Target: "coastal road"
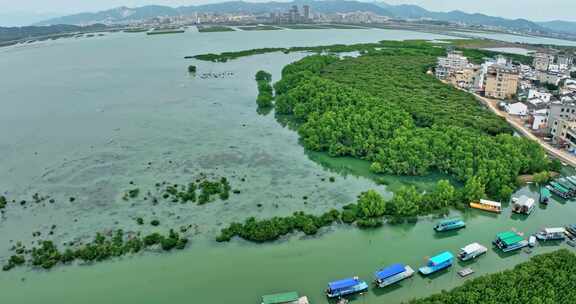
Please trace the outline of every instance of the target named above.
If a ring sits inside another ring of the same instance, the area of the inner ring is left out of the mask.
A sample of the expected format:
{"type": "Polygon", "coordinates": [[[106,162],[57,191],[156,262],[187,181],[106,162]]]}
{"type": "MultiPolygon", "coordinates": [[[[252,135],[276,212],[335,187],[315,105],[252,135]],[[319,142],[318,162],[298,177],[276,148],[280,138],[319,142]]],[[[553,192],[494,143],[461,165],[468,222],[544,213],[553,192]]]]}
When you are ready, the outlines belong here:
{"type": "Polygon", "coordinates": [[[563,162],[573,167],[576,167],[576,157],[573,155],[563,150],[554,147],[540,138],[536,136],[528,129],[524,125],[522,121],[507,113],[503,111],[499,110],[497,106],[498,102],[497,100],[487,98],[474,94],[474,95],[478,101],[485,105],[493,112],[497,115],[506,119],[506,121],[520,133],[524,136],[539,143],[547,152],[549,154],[563,162]]]}

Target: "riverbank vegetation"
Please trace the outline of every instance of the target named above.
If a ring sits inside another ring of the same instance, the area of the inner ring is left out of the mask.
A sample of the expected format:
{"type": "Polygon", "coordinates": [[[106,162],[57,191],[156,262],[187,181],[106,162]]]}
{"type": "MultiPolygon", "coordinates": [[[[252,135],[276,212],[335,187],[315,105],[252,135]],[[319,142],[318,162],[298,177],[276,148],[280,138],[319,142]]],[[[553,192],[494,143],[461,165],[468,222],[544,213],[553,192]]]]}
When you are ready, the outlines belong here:
{"type": "Polygon", "coordinates": [[[197,26],[198,32],[204,33],[207,32],[226,32],[235,31],[233,28],[225,26],[197,26]]]}
{"type": "Polygon", "coordinates": [[[527,139],[513,136],[511,127],[502,119],[486,110],[469,94],[442,83],[426,72],[435,62],[438,49],[425,44],[415,45],[411,43],[403,47],[370,53],[360,57],[342,59],[332,56],[310,56],[285,67],[282,73],[282,80],[276,84],[276,113],[293,116],[299,123],[298,131],[305,147],[314,151],[326,151],[332,156],[350,156],[371,161],[373,172],[400,175],[425,175],[435,170],[450,174],[459,181],[476,190],[472,199],[483,193],[492,198],[506,200],[517,186],[517,175],[535,173],[549,169],[551,163],[539,145],[527,139]]]}
{"type": "Polygon", "coordinates": [[[298,212],[290,216],[259,220],[253,217],[249,218],[243,223],[234,223],[223,229],[216,239],[219,242],[226,242],[237,236],[246,240],[256,242],[274,241],[283,236],[295,232],[302,232],[309,236],[317,233],[319,229],[336,223],[353,224],[362,229],[374,228],[382,226],[385,218],[391,223],[397,223],[417,220],[417,216],[435,212],[446,213],[449,207],[454,207],[466,193],[463,191],[459,191],[446,180],[440,180],[437,184],[434,191],[423,193],[418,192],[414,186],[405,186],[396,192],[392,200],[386,201],[376,190],[369,190],[360,194],[357,199],[356,203],[352,203],[345,206],[340,210],[333,209],[319,216],[298,212]]]}
{"type": "Polygon", "coordinates": [[[443,83],[426,73],[445,50],[424,42],[384,42],[385,48],[370,51],[359,57],[342,59],[332,55],[312,55],[284,67],[281,80],[274,84],[277,115],[292,117],[305,148],[313,151],[326,152],[332,156],[349,156],[370,161],[372,172],[386,174],[422,176],[439,171],[450,175],[464,186],[458,189],[446,180],[441,180],[432,191],[422,193],[412,186],[401,187],[390,201],[385,201],[376,191],[369,191],[360,195],[356,203],[345,206],[341,211],[333,210],[319,216],[298,212],[291,216],[260,220],[251,218],[242,223],[235,223],[222,230],[217,241],[227,241],[235,236],[258,242],[273,240],[296,230],[313,235],[319,228],[338,222],[353,224],[361,228],[381,227],[384,217],[391,223],[417,220],[417,216],[433,213],[445,213],[451,206],[461,210],[470,202],[485,198],[507,201],[520,183],[518,176],[522,174],[533,174],[553,169],[556,164],[548,159],[539,145],[527,139],[513,136],[511,127],[503,120],[482,107],[473,96],[443,83]]]}
{"type": "MultiPolygon", "coordinates": [[[[307,52],[316,54],[337,53],[359,52],[363,54],[378,52],[382,53],[383,50],[393,50],[391,49],[401,50],[404,54],[409,49],[417,49],[421,52],[427,52],[431,55],[439,56],[446,55],[443,46],[422,40],[408,40],[406,41],[382,41],[374,43],[364,43],[348,45],[339,44],[307,47],[271,48],[262,48],[231,52],[224,52],[219,54],[209,53],[185,57],[206,61],[219,62],[223,62],[249,56],[278,52],[282,52],[285,54],[296,52],[307,52]]],[[[489,57],[497,55],[504,55],[510,57],[515,61],[524,63],[531,62],[531,57],[517,54],[509,54],[491,51],[457,47],[457,49],[463,51],[465,55],[470,56],[471,61],[476,62],[484,57],[489,57]]]]}
{"type": "Polygon", "coordinates": [[[576,303],[576,281],[573,276],[576,271],[576,256],[565,248],[555,252],[536,256],[529,261],[515,266],[514,269],[494,274],[483,276],[467,282],[463,285],[447,292],[443,292],[423,299],[413,300],[408,303],[413,304],[472,304],[505,303],[576,303]]]}
{"type": "Polygon", "coordinates": [[[188,239],[171,229],[166,236],[156,232],[142,237],[139,233],[135,235],[127,235],[121,230],[117,230],[108,237],[98,232],[92,241],[86,244],[76,246],[72,245],[62,251],[53,241],[47,240],[39,242],[39,246],[28,248],[24,247],[20,242],[12,248],[15,254],[10,257],[8,261],[3,267],[3,271],[8,271],[18,266],[28,265],[33,268],[37,268],[50,269],[55,266],[61,264],[69,264],[77,260],[89,263],[104,261],[116,257],[137,253],[145,249],[158,248],[164,251],[170,251],[174,249],[184,249],[188,243],[188,239]]]}
{"type": "Polygon", "coordinates": [[[258,31],[277,30],[281,30],[283,29],[278,27],[266,25],[258,25],[256,26],[243,26],[237,27],[240,29],[246,31],[258,31]]]}
{"type": "Polygon", "coordinates": [[[273,89],[271,84],[272,82],[272,76],[270,73],[261,70],[256,73],[255,79],[257,83],[258,89],[257,104],[259,109],[270,108],[273,106],[273,89]]]}

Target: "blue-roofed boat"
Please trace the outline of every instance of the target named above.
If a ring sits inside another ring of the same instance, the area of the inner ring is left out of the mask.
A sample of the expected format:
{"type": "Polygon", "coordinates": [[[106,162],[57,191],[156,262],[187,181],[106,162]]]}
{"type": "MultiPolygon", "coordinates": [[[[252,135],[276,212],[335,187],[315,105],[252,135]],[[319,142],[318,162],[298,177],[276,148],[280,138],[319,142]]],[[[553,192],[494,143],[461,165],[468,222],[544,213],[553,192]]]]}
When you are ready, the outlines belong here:
{"type": "Polygon", "coordinates": [[[368,285],[366,282],[361,280],[357,277],[353,277],[332,282],[329,283],[326,292],[327,297],[331,298],[335,298],[344,296],[365,291],[368,289],[368,285]]]}
{"type": "Polygon", "coordinates": [[[426,266],[419,268],[419,272],[424,275],[428,275],[446,268],[451,267],[453,262],[454,256],[449,252],[447,251],[430,258],[426,266]]]}
{"type": "Polygon", "coordinates": [[[464,228],[466,225],[464,221],[459,218],[453,218],[455,219],[451,219],[440,221],[434,228],[434,230],[438,232],[449,231],[464,228]]]}
{"type": "Polygon", "coordinates": [[[402,264],[395,264],[380,270],[375,273],[375,279],[374,281],[375,285],[381,288],[388,286],[403,280],[410,277],[414,274],[414,270],[410,266],[402,264]]]}

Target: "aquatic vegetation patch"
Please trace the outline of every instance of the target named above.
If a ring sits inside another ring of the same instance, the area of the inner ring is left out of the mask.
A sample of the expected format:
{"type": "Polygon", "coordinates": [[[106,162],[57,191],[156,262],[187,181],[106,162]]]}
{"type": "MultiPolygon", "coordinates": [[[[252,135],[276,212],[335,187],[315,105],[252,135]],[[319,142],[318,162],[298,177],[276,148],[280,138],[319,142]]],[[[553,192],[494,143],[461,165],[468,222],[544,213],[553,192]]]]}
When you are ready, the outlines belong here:
{"type": "MultiPolygon", "coordinates": [[[[201,174],[199,178],[187,184],[170,184],[165,182],[161,183],[156,183],[156,195],[153,194],[154,191],[147,191],[142,200],[150,200],[154,204],[159,203],[161,199],[175,203],[196,203],[202,205],[215,201],[217,198],[221,200],[228,200],[231,192],[239,194],[241,190],[233,190],[227,178],[223,177],[210,180],[205,174],[201,174]]],[[[126,191],[122,197],[124,201],[130,201],[139,198],[140,189],[132,189],[126,191]]]]}
{"type": "Polygon", "coordinates": [[[273,107],[273,88],[271,84],[272,80],[272,75],[265,71],[260,70],[256,74],[255,78],[258,86],[258,93],[257,100],[258,109],[262,109],[269,108],[273,107]]]}
{"type": "Polygon", "coordinates": [[[50,269],[57,265],[67,265],[77,260],[90,263],[104,261],[109,259],[139,252],[154,247],[158,247],[165,251],[170,251],[174,249],[180,250],[185,248],[189,240],[178,233],[171,229],[166,236],[158,233],[154,233],[144,236],[139,233],[135,235],[127,235],[121,230],[116,230],[112,235],[108,237],[101,233],[97,233],[93,240],[86,244],[78,246],[70,245],[64,250],[60,249],[53,241],[47,240],[39,242],[39,246],[27,248],[20,242],[12,248],[15,254],[11,256],[2,269],[8,271],[18,266],[22,266],[27,265],[33,268],[37,268],[50,269]]]}

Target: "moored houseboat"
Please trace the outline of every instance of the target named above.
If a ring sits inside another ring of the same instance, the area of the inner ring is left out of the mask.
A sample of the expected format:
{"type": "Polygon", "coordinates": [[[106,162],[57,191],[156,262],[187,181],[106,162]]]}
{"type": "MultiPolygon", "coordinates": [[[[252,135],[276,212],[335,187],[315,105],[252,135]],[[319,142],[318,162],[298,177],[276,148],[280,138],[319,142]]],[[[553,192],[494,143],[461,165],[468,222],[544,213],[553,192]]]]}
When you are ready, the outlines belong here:
{"type": "Polygon", "coordinates": [[[536,233],[536,238],[541,241],[556,240],[564,240],[566,231],[565,228],[561,227],[555,227],[553,228],[545,228],[542,230],[536,233]]]}
{"type": "Polygon", "coordinates": [[[576,176],[570,176],[565,178],[567,179],[570,183],[571,183],[576,186],[576,176]]]}
{"type": "Polygon", "coordinates": [[[551,194],[549,189],[545,187],[540,187],[539,196],[539,203],[547,205],[549,201],[551,194]]]}
{"type": "Polygon", "coordinates": [[[552,181],[551,183],[550,181],[550,186],[552,186],[552,188],[557,190],[558,191],[562,193],[568,198],[572,196],[572,195],[571,191],[560,184],[554,181],[552,181]]]}
{"type": "Polygon", "coordinates": [[[554,187],[550,184],[551,185],[547,185],[545,188],[552,192],[554,194],[564,199],[568,199],[570,197],[567,191],[564,190],[564,191],[554,187]]]}
{"type": "Polygon", "coordinates": [[[428,275],[446,268],[452,266],[453,260],[453,254],[447,251],[430,258],[425,266],[419,268],[419,272],[423,275],[428,275]]]}
{"type": "Polygon", "coordinates": [[[331,298],[335,298],[357,293],[365,291],[368,289],[368,284],[364,281],[360,280],[357,276],[352,278],[349,278],[331,282],[328,284],[328,288],[326,289],[326,293],[327,297],[331,298]]]}
{"type": "Polygon", "coordinates": [[[487,252],[487,248],[483,246],[478,243],[471,243],[471,244],[465,246],[465,247],[461,248],[458,254],[458,258],[463,261],[466,261],[474,259],[479,256],[486,253],[487,252]]]}
{"type": "Polygon", "coordinates": [[[455,218],[453,219],[449,219],[441,221],[437,224],[434,228],[435,231],[440,232],[454,230],[464,228],[466,225],[464,221],[459,218],[455,218]]]}
{"type": "Polygon", "coordinates": [[[528,246],[528,242],[519,234],[512,231],[508,231],[497,234],[496,240],[493,241],[494,246],[495,245],[504,252],[508,252],[520,249],[524,247],[528,246]]]}
{"type": "Polygon", "coordinates": [[[297,292],[287,292],[283,293],[273,294],[262,296],[261,304],[309,304],[308,298],[304,296],[301,297],[297,292]]]}
{"type": "Polygon", "coordinates": [[[571,194],[575,194],[576,192],[576,186],[571,183],[566,179],[565,178],[561,178],[557,180],[556,181],[556,182],[568,190],[571,194]]]}
{"type": "Polygon", "coordinates": [[[381,288],[388,286],[401,281],[410,277],[414,274],[414,270],[410,266],[402,264],[395,264],[380,270],[375,273],[375,279],[374,281],[375,285],[381,288]]]}
{"type": "Polygon", "coordinates": [[[572,224],[565,227],[566,233],[567,236],[572,239],[576,239],[576,224],[572,224]]]}
{"type": "Polygon", "coordinates": [[[477,209],[478,209],[491,212],[500,213],[502,210],[501,203],[499,202],[491,201],[482,199],[478,202],[472,202],[470,203],[470,207],[477,209]]]}
{"type": "Polygon", "coordinates": [[[512,211],[516,213],[529,215],[535,208],[535,200],[527,196],[524,195],[520,197],[512,199],[512,211]]]}

